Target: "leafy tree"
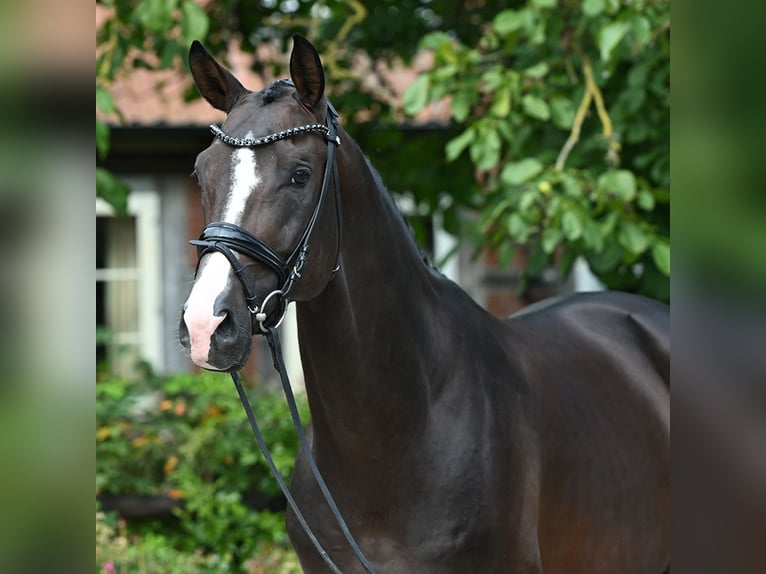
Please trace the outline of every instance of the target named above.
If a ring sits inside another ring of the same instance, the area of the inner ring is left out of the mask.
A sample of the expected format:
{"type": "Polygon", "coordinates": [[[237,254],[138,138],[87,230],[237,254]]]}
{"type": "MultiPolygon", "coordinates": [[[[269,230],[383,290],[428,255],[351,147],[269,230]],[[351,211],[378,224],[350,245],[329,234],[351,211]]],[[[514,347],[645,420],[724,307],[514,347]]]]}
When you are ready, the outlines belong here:
{"type": "MultiPolygon", "coordinates": [[[[108,11],[108,16],[96,33],[96,148],[98,157],[103,160],[109,152],[109,125],[103,118],[115,115],[121,117],[110,90],[115,79],[135,68],[166,69],[178,66],[181,57],[193,39],[206,37],[210,22],[208,16],[195,0],[97,0],[97,4],[108,11]]],[[[129,188],[105,168],[97,167],[96,173],[97,195],[105,199],[121,214],[126,213],[129,188]]]]}
{"type": "Polygon", "coordinates": [[[430,34],[419,43],[422,49],[433,51],[435,62],[430,72],[419,77],[406,94],[403,107],[412,115],[430,102],[448,98],[451,117],[465,129],[444,148],[448,161],[467,154],[475,168],[482,188],[475,201],[481,215],[478,227],[482,244],[497,247],[506,261],[517,243],[529,248],[527,275],[534,275],[554,261],[565,276],[578,256],[585,258],[596,275],[609,287],[641,292],[660,299],[669,299],[670,250],[669,239],[669,46],[670,11],[669,2],[593,0],[580,1],[530,0],[517,8],[500,11],[483,29],[482,36],[472,44],[444,31],[430,34]]]}
{"type": "MultiPolygon", "coordinates": [[[[250,54],[267,41],[287,52],[293,32],[308,35],[323,55],[334,104],[343,112],[344,126],[360,141],[393,189],[409,192],[429,212],[440,212],[448,230],[472,237],[478,247],[498,248],[501,261],[508,262],[518,245],[527,251],[527,276],[535,276],[552,263],[566,276],[577,257],[584,257],[598,277],[609,287],[641,292],[660,299],[669,299],[669,47],[670,9],[668,1],[564,0],[487,1],[476,3],[435,0],[282,0],[223,0],[199,5],[192,0],[103,0],[113,13],[97,35],[97,107],[103,112],[116,113],[108,88],[114,77],[134,67],[164,68],[182,65],[191,38],[203,39],[213,54],[224,55],[231,41],[250,54]],[[399,62],[408,65],[419,51],[433,52],[434,65],[407,90],[402,106],[395,101],[385,73],[388,65],[399,62]],[[452,123],[437,130],[400,129],[407,117],[438,101],[448,102],[452,123]],[[478,214],[476,219],[463,217],[467,209],[478,214]],[[408,163],[412,157],[420,158],[416,169],[408,163]]],[[[253,68],[270,78],[285,75],[285,57],[274,61],[254,57],[253,68]]],[[[99,171],[99,194],[120,198],[123,191],[108,172],[99,171]]],[[[108,126],[97,120],[97,147],[102,156],[108,151],[108,126]]],[[[188,97],[197,97],[190,83],[188,97]]]]}

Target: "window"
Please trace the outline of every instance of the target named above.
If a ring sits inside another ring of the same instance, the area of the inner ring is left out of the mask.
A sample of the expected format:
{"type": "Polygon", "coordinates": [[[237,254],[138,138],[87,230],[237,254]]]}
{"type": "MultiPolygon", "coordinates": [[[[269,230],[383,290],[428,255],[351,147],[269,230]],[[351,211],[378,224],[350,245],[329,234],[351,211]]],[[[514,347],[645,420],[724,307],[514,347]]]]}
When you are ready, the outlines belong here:
{"type": "Polygon", "coordinates": [[[160,280],[160,232],[159,228],[160,202],[156,192],[143,190],[134,185],[129,201],[129,217],[114,218],[113,208],[98,198],[96,204],[96,270],[97,372],[105,370],[118,376],[131,377],[136,375],[143,361],[156,370],[162,363],[161,325],[162,319],[160,280]]]}

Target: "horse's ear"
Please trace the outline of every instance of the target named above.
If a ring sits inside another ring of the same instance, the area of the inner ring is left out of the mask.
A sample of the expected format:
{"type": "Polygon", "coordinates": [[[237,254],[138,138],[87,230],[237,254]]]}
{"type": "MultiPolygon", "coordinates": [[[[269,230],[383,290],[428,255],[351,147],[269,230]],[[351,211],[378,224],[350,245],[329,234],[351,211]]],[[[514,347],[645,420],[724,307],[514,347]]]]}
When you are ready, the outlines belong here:
{"type": "Polygon", "coordinates": [[[220,66],[217,62],[206,50],[199,41],[194,40],[190,48],[189,57],[189,64],[195,83],[203,97],[215,108],[228,113],[241,95],[247,91],[237,79],[227,70],[220,66]]]}
{"type": "Polygon", "coordinates": [[[310,108],[315,108],[322,98],[324,93],[325,79],[320,57],[313,45],[305,38],[296,34],[293,38],[294,44],[290,59],[290,70],[291,78],[296,87],[298,95],[303,103],[310,108]]]}

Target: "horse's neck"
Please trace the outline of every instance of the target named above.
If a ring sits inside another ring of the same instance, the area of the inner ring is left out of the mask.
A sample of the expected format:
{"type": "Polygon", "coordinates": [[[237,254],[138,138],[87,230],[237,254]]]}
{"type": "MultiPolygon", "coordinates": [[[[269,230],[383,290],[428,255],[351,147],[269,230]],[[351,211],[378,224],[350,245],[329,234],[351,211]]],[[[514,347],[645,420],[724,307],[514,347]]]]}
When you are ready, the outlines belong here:
{"type": "Polygon", "coordinates": [[[426,350],[435,340],[428,331],[433,323],[430,313],[435,296],[435,275],[426,265],[403,218],[358,149],[354,148],[343,155],[340,180],[349,179],[350,161],[356,165],[353,185],[344,180],[342,187],[344,220],[341,269],[316,299],[298,305],[299,333],[304,371],[317,441],[330,441],[337,450],[362,449],[370,456],[385,456],[371,451],[391,441],[380,441],[380,433],[398,434],[406,441],[406,434],[415,432],[429,392],[427,372],[433,371],[435,358],[426,350]]]}

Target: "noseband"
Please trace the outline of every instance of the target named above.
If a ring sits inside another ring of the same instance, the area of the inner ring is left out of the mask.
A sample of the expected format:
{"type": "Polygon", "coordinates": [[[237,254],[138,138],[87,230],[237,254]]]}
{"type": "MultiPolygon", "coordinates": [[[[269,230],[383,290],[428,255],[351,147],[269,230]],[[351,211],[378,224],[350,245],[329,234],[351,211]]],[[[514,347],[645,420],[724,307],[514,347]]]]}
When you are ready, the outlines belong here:
{"type": "Polygon", "coordinates": [[[252,318],[252,334],[266,334],[270,327],[277,327],[283,319],[289,302],[289,296],[306,262],[309,251],[309,243],[325,198],[331,175],[334,182],[336,213],[338,220],[338,243],[333,274],[339,269],[338,265],[342,227],[340,191],[335,152],[340,142],[337,110],[328,102],[326,125],[310,124],[292,128],[257,138],[237,138],[226,134],[217,125],[211,125],[210,129],[215,136],[228,145],[236,147],[256,147],[306,133],[318,133],[324,136],[328,149],[322,185],[315,207],[304,231],[294,250],[286,259],[261,240],[239,226],[225,222],[212,222],[204,228],[198,240],[189,241],[197,247],[198,260],[197,269],[203,255],[216,251],[221,253],[227,258],[242,286],[252,318]],[[278,277],[278,288],[267,295],[259,305],[257,296],[245,276],[244,269],[235,252],[263,263],[278,277]],[[267,315],[266,307],[274,299],[276,314],[267,315]]]}

